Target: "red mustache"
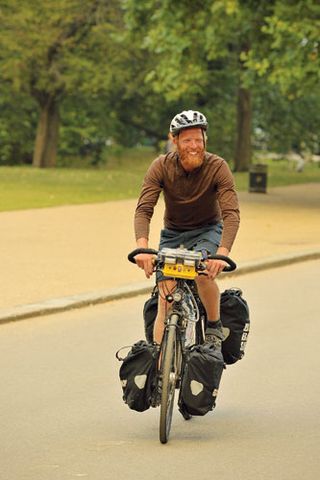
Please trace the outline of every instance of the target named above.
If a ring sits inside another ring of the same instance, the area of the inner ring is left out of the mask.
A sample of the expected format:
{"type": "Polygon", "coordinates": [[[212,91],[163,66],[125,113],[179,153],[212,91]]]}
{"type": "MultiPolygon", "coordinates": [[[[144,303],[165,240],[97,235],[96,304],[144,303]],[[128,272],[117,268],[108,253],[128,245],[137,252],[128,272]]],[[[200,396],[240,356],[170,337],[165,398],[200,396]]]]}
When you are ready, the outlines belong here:
{"type": "Polygon", "coordinates": [[[192,158],[201,157],[204,155],[204,150],[202,149],[195,149],[197,150],[191,149],[189,149],[182,153],[183,158],[184,157],[190,157],[192,160],[192,158]]]}

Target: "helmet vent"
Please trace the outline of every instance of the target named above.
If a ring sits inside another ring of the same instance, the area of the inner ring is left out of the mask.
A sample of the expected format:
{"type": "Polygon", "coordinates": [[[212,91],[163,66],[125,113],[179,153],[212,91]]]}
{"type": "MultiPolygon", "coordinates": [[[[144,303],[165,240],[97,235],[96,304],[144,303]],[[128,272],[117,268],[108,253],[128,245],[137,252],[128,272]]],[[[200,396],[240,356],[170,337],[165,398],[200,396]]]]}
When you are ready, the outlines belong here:
{"type": "Polygon", "coordinates": [[[173,135],[177,135],[181,130],[193,127],[198,127],[204,130],[207,130],[208,124],[205,116],[201,112],[190,110],[184,111],[176,115],[171,122],[170,127],[170,131],[173,135]]]}

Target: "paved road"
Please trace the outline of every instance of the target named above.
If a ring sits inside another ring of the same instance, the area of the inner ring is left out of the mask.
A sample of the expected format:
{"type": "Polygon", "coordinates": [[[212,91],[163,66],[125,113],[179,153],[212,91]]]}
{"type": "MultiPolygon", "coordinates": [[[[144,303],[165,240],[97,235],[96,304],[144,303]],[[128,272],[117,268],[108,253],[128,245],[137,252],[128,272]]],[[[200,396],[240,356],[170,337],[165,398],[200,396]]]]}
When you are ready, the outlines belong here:
{"type": "Polygon", "coordinates": [[[0,329],[0,344],[1,358],[0,377],[1,391],[0,450],[1,480],[62,480],[74,478],[132,480],[169,478],[174,474],[174,479],[269,480],[318,480],[320,468],[319,454],[320,426],[319,398],[320,394],[318,345],[320,334],[318,298],[318,276],[320,260],[253,274],[221,282],[221,288],[238,285],[243,288],[251,307],[252,327],[245,359],[236,365],[230,366],[224,374],[217,408],[212,414],[186,422],[176,411],[170,442],[162,446],[158,440],[158,410],[151,410],[142,414],[131,412],[122,402],[117,375],[118,365],[113,356],[117,347],[133,342],[143,336],[139,314],[144,297],[140,297],[75,311],[3,325],[0,329]]]}

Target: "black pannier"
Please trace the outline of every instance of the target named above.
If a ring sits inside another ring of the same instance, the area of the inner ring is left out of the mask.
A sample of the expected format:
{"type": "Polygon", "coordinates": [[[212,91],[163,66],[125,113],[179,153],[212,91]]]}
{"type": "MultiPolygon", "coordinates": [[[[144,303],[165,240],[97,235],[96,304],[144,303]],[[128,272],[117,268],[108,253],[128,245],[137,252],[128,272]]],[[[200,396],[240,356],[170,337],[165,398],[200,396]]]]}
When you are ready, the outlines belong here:
{"type": "Polygon", "coordinates": [[[157,287],[154,287],[150,298],[145,302],[143,311],[145,334],[146,339],[149,343],[153,343],[153,329],[158,307],[158,291],[157,287]]]}
{"type": "Polygon", "coordinates": [[[221,352],[212,345],[207,344],[192,346],[187,353],[178,403],[181,411],[189,413],[190,415],[203,416],[214,408],[216,403],[216,399],[222,374],[224,367],[224,361],[221,352]]]}
{"type": "Polygon", "coordinates": [[[116,354],[117,359],[123,362],[119,371],[119,375],[123,392],[123,400],[130,408],[139,412],[147,410],[151,405],[156,386],[156,382],[158,355],[158,349],[155,344],[151,344],[141,340],[134,344],[126,357],[122,359],[119,355],[120,349],[116,354]]]}
{"type": "Polygon", "coordinates": [[[228,289],[221,294],[220,307],[220,315],[223,326],[223,329],[225,337],[222,343],[222,352],[224,360],[226,364],[232,364],[241,359],[244,355],[250,326],[249,309],[246,301],[242,296],[242,291],[239,289],[228,289]]]}

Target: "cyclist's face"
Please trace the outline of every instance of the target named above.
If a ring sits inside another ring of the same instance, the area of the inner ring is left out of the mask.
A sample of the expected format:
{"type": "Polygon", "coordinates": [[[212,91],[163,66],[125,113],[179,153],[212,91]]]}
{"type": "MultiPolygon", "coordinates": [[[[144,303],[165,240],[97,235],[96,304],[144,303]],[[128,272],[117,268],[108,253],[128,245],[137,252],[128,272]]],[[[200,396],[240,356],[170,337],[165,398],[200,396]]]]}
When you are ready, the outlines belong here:
{"type": "Polygon", "coordinates": [[[196,168],[202,164],[204,157],[205,148],[203,134],[202,129],[198,128],[191,128],[186,130],[182,130],[178,136],[173,138],[176,145],[183,167],[189,170],[196,168]]]}

